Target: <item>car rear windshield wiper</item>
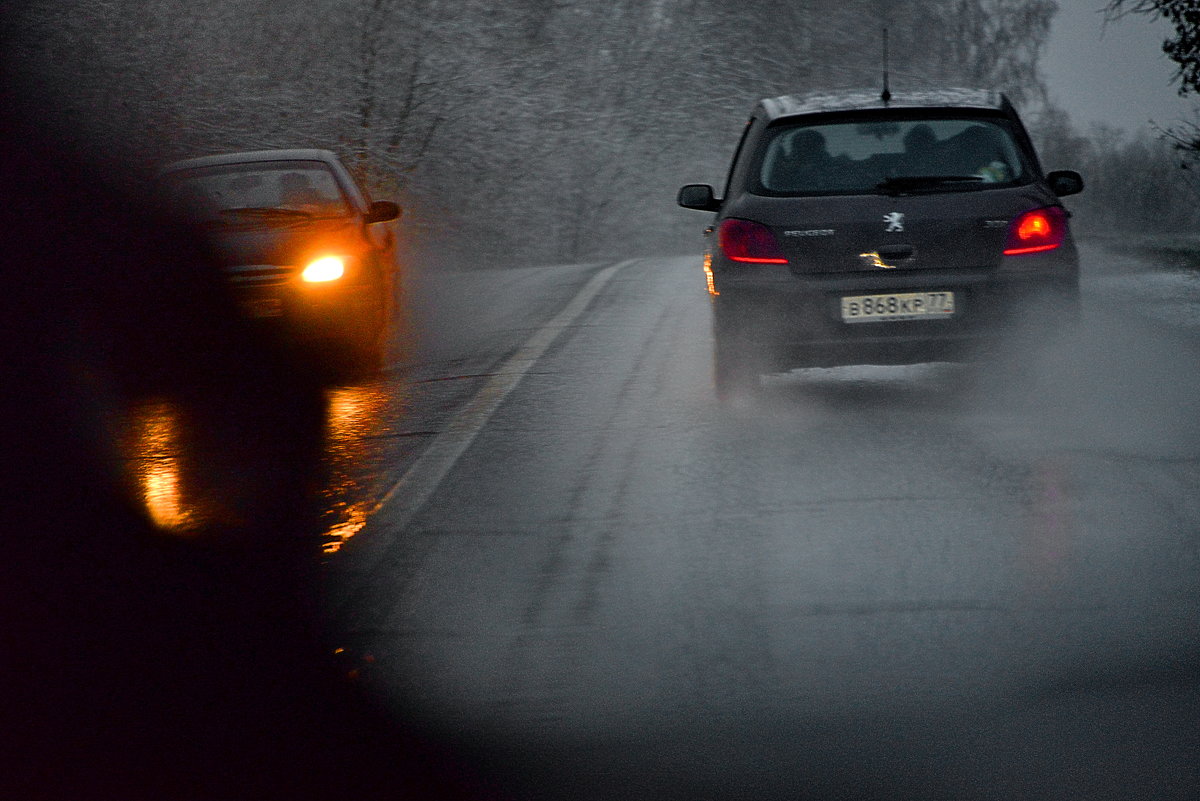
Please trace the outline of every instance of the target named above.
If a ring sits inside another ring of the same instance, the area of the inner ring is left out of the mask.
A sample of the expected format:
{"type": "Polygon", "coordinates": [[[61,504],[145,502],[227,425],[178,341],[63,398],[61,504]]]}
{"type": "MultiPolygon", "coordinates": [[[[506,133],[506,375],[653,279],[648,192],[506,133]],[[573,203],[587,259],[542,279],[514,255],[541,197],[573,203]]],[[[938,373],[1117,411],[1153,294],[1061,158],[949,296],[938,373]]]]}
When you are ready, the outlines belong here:
{"type": "Polygon", "coordinates": [[[876,189],[886,192],[899,192],[934,188],[946,185],[984,182],[984,177],[977,175],[925,175],[921,176],[903,176],[891,177],[876,185],[876,189]]]}

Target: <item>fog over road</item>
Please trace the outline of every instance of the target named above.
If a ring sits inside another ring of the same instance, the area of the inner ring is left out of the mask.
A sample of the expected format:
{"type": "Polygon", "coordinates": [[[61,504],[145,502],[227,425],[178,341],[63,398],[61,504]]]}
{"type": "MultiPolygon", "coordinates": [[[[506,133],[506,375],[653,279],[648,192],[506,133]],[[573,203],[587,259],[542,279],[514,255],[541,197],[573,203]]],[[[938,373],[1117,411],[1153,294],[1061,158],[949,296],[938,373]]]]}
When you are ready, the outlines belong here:
{"type": "MultiPolygon", "coordinates": [[[[1190,797],[1198,788],[1200,548],[1200,339],[1182,311],[1163,324],[1153,281],[1097,249],[1085,249],[1085,313],[1078,333],[1011,354],[1033,371],[971,371],[955,364],[808,370],[768,378],[760,401],[723,408],[712,395],[709,312],[697,258],[642,259],[619,265],[566,326],[546,334],[547,349],[475,419],[468,439],[429,481],[417,456],[455,425],[452,415],[507,367],[503,360],[558,313],[601,265],[425,276],[412,284],[413,304],[424,335],[400,415],[372,434],[375,457],[348,466],[360,520],[328,565],[346,648],[369,659],[363,677],[378,695],[447,729],[488,743],[498,767],[536,798],[830,797],[1190,797]]],[[[396,398],[403,379],[395,376],[354,392],[396,398]]]]}

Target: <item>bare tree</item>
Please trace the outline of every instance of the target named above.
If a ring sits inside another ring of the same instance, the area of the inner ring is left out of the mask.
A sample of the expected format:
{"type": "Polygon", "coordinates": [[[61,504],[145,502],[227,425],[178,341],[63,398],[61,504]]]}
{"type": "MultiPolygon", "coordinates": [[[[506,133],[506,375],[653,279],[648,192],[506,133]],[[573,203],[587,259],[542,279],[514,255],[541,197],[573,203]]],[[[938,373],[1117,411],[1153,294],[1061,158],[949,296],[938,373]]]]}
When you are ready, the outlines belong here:
{"type": "MultiPolygon", "coordinates": [[[[1161,49],[1177,66],[1175,80],[1179,81],[1179,95],[1200,94],[1200,7],[1195,0],[1110,0],[1106,10],[1106,22],[1112,22],[1130,14],[1135,14],[1165,19],[1174,26],[1174,36],[1165,40],[1161,49]]],[[[1161,136],[1184,155],[1183,167],[1200,165],[1200,123],[1183,123],[1172,128],[1160,129],[1161,136]]]]}
{"type": "Polygon", "coordinates": [[[420,238],[427,253],[478,265],[589,258],[673,247],[696,237],[695,220],[673,209],[674,187],[698,179],[720,184],[744,117],[758,98],[808,90],[880,84],[882,27],[891,30],[893,86],[901,89],[950,84],[995,86],[1026,102],[1041,98],[1038,61],[1054,5],[1050,0],[806,0],[607,0],[314,0],[302,8],[276,0],[31,0],[20,23],[27,68],[58,98],[66,132],[85,120],[114,148],[132,142],[145,162],[222,150],[307,145],[334,148],[374,188],[401,199],[406,207],[405,242],[420,238]]]}
{"type": "Polygon", "coordinates": [[[1114,21],[1130,14],[1136,14],[1165,19],[1175,27],[1175,36],[1163,41],[1162,50],[1178,67],[1176,78],[1180,84],[1180,94],[1185,95],[1190,92],[1200,94],[1200,8],[1194,0],[1110,0],[1106,10],[1106,21],[1114,21]]]}

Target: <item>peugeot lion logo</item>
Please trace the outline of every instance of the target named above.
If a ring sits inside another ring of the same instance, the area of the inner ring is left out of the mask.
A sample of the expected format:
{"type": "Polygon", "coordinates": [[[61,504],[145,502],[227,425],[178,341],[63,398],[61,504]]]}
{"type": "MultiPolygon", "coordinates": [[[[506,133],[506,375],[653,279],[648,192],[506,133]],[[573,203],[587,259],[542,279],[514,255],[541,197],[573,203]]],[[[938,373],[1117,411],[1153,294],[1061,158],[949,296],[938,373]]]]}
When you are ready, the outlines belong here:
{"type": "Polygon", "coordinates": [[[892,212],[884,215],[883,220],[887,225],[885,232],[904,232],[904,214],[900,212],[892,212]]]}

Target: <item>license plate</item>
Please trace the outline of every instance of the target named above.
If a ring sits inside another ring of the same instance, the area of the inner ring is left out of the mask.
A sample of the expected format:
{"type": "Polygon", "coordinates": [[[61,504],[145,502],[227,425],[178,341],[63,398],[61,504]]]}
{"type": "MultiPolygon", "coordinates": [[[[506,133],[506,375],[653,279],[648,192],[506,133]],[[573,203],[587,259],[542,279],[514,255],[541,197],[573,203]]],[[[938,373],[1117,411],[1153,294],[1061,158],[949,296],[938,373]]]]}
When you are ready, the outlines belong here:
{"type": "Polygon", "coordinates": [[[841,313],[843,321],[849,323],[938,319],[952,316],[955,311],[954,293],[947,291],[924,292],[849,296],[841,298],[841,313]]]}
{"type": "Polygon", "coordinates": [[[241,302],[242,313],[247,317],[257,319],[283,316],[282,300],[278,298],[266,298],[245,300],[241,302]]]}

